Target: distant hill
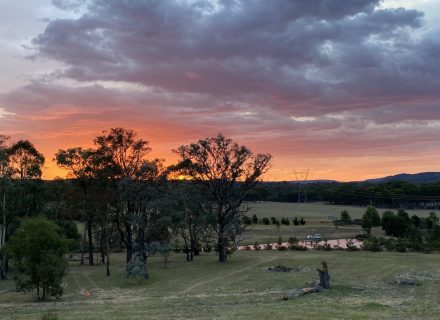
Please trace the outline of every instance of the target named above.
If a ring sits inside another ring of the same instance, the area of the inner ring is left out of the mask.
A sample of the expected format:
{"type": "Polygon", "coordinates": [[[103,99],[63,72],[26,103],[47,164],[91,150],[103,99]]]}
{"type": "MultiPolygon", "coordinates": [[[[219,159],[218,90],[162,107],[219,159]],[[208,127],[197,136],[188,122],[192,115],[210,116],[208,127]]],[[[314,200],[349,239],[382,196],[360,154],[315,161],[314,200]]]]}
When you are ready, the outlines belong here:
{"type": "Polygon", "coordinates": [[[373,179],[369,179],[362,182],[371,183],[383,183],[395,181],[403,181],[415,184],[428,183],[440,182],[440,172],[421,172],[423,173],[412,174],[408,174],[404,173],[380,178],[373,179]]]}

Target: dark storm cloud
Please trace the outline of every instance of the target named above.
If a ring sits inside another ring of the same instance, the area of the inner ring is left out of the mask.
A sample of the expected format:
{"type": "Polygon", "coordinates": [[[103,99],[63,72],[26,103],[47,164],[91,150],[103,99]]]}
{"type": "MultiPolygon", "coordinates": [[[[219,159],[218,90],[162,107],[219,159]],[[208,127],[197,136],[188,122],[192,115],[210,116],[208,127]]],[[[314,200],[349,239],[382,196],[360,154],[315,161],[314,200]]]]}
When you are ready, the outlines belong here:
{"type": "Polygon", "coordinates": [[[429,39],[409,40],[408,29],[421,27],[423,14],[417,10],[393,9],[374,9],[379,1],[337,1],[333,0],[309,1],[222,1],[216,2],[95,0],[89,3],[88,10],[78,19],[51,21],[44,32],[34,40],[38,55],[55,59],[65,64],[62,76],[82,81],[110,80],[131,82],[175,92],[203,93],[218,97],[231,97],[243,101],[251,95],[261,99],[272,98],[283,100],[293,108],[294,103],[316,97],[360,96],[408,94],[430,92],[439,82],[439,73],[434,69],[428,69],[420,63],[423,56],[432,56],[440,50],[429,39]],[[377,82],[388,82],[378,88],[377,82]],[[429,83],[421,88],[420,82],[429,83]],[[414,77],[418,80],[414,86],[414,77]]]}

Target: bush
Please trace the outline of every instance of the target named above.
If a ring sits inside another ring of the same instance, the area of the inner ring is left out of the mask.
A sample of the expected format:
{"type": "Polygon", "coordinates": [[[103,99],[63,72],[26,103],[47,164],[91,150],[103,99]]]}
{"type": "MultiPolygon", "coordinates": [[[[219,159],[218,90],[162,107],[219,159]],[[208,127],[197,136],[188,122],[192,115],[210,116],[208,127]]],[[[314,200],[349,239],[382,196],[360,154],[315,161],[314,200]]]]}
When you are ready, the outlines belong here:
{"type": "Polygon", "coordinates": [[[387,251],[391,251],[395,250],[395,240],[391,238],[389,238],[384,241],[384,246],[387,251]]]}
{"type": "Polygon", "coordinates": [[[261,220],[264,225],[269,225],[270,223],[270,222],[269,218],[265,217],[264,216],[261,220]]]}
{"type": "Polygon", "coordinates": [[[253,224],[257,224],[258,222],[258,217],[254,214],[252,217],[252,222],[253,224]]]}
{"type": "Polygon", "coordinates": [[[397,241],[396,245],[395,246],[396,251],[399,252],[403,253],[407,251],[407,243],[404,239],[400,238],[397,241]]]}
{"type": "Polygon", "coordinates": [[[283,240],[281,236],[279,236],[277,241],[277,245],[280,245],[281,246],[283,242],[283,240]]]}
{"type": "Polygon", "coordinates": [[[306,222],[303,218],[302,216],[299,222],[301,226],[302,225],[305,225],[306,223],[306,222]]]}
{"type": "Polygon", "coordinates": [[[249,225],[252,224],[252,220],[251,218],[247,216],[243,216],[242,219],[242,220],[245,225],[249,225]]]}
{"type": "Polygon", "coordinates": [[[298,219],[296,216],[293,220],[293,224],[296,226],[300,224],[298,219]]]}
{"type": "Polygon", "coordinates": [[[352,220],[351,222],[351,217],[348,212],[347,210],[343,210],[340,215],[340,220],[341,224],[346,225],[347,225],[351,224],[352,220]]]}
{"type": "Polygon", "coordinates": [[[382,216],[382,228],[388,236],[403,237],[407,235],[411,226],[412,226],[412,222],[404,211],[400,211],[396,216],[393,211],[385,211],[382,216]]]}
{"type": "Polygon", "coordinates": [[[367,209],[362,218],[362,229],[364,229],[367,234],[370,235],[372,226],[373,227],[378,226],[381,224],[381,219],[377,210],[377,209],[372,206],[368,206],[367,209]]]}
{"type": "Polygon", "coordinates": [[[288,241],[289,247],[294,246],[292,245],[297,245],[299,242],[299,240],[295,237],[289,237],[288,241]]]}
{"type": "Polygon", "coordinates": [[[8,243],[5,247],[5,251],[12,261],[18,273],[15,279],[16,285],[18,291],[29,291],[36,290],[38,300],[45,300],[50,296],[58,297],[62,295],[62,279],[65,275],[67,267],[67,261],[65,256],[67,252],[67,241],[60,235],[58,226],[45,218],[46,217],[38,216],[24,221],[19,230],[13,235],[8,243]]]}
{"type": "Polygon", "coordinates": [[[290,225],[290,220],[286,218],[282,218],[281,220],[281,224],[289,226],[287,225],[290,225]]]}
{"type": "Polygon", "coordinates": [[[364,241],[363,244],[362,248],[366,251],[379,252],[383,250],[379,239],[375,237],[370,237],[364,241]]]}

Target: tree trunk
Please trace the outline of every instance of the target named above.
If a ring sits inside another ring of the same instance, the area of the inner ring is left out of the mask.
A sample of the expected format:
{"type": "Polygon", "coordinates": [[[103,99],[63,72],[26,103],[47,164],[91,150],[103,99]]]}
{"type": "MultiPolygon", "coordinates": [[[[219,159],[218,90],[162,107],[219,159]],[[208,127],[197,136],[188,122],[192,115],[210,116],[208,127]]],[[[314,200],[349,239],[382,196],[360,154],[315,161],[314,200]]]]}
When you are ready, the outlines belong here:
{"type": "Polygon", "coordinates": [[[147,265],[147,254],[145,246],[145,234],[143,226],[142,225],[139,225],[139,243],[140,255],[143,266],[143,277],[148,280],[149,276],[147,265]]]}
{"type": "Polygon", "coordinates": [[[89,261],[89,265],[94,265],[94,259],[93,255],[94,253],[93,242],[92,225],[91,221],[87,221],[87,225],[88,243],[88,247],[89,255],[88,259],[89,261]]]}
{"type": "Polygon", "coordinates": [[[224,231],[224,225],[222,224],[219,225],[218,244],[219,262],[222,263],[226,262],[227,261],[226,248],[225,238],[224,231]]]}
{"type": "Polygon", "coordinates": [[[110,276],[110,261],[109,257],[110,253],[109,246],[109,237],[107,234],[106,239],[106,275],[109,276],[110,276]]]}
{"type": "Polygon", "coordinates": [[[128,223],[125,224],[126,232],[126,240],[127,238],[126,245],[126,262],[128,263],[132,260],[133,252],[132,233],[132,228],[130,224],[128,223]]]}
{"type": "Polygon", "coordinates": [[[6,280],[5,263],[5,257],[0,251],[0,280],[6,280]]]}
{"type": "MultiPolygon", "coordinates": [[[[5,245],[6,235],[6,194],[4,191],[3,196],[3,202],[2,211],[3,211],[1,228],[0,237],[0,249],[5,245]]],[[[5,280],[6,278],[6,255],[1,253],[0,254],[0,280],[5,280]]]]}
{"type": "Polygon", "coordinates": [[[81,245],[81,250],[80,265],[84,265],[85,248],[85,244],[86,232],[87,231],[85,227],[84,229],[81,245]]]}

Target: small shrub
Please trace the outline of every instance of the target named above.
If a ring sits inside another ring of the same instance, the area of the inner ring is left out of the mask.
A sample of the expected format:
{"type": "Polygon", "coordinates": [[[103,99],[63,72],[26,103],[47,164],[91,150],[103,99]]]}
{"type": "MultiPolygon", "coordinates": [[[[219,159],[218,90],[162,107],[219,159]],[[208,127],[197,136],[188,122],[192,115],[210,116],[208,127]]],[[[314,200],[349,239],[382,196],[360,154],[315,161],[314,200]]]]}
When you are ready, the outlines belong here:
{"type": "Polygon", "coordinates": [[[252,224],[252,220],[251,218],[247,216],[243,216],[242,219],[242,220],[245,225],[249,225],[252,224]]]}
{"type": "Polygon", "coordinates": [[[265,217],[264,216],[261,220],[264,225],[269,225],[270,223],[270,222],[269,218],[265,217]]]}
{"type": "Polygon", "coordinates": [[[303,218],[302,216],[299,222],[301,226],[302,225],[305,225],[306,223],[306,222],[303,218]]]}
{"type": "Polygon", "coordinates": [[[299,242],[299,240],[295,237],[289,237],[288,241],[289,247],[294,246],[292,245],[297,245],[299,242]]]}
{"type": "Polygon", "coordinates": [[[290,225],[290,220],[286,218],[282,218],[281,220],[281,224],[289,226],[287,225],[290,225]]]}
{"type": "Polygon", "coordinates": [[[342,224],[346,225],[350,225],[352,221],[351,217],[348,212],[347,210],[343,210],[340,215],[340,220],[342,224]]]}
{"type": "Polygon", "coordinates": [[[254,214],[252,217],[252,222],[253,224],[257,224],[258,222],[258,217],[254,214]]]}
{"type": "Polygon", "coordinates": [[[278,245],[282,245],[283,241],[281,236],[279,236],[277,242],[278,245]]]}
{"type": "Polygon", "coordinates": [[[293,220],[293,224],[296,226],[298,226],[300,223],[297,217],[296,216],[293,220]]]}
{"type": "Polygon", "coordinates": [[[363,250],[367,251],[378,252],[382,251],[383,250],[381,244],[380,246],[380,241],[378,238],[374,237],[370,237],[363,242],[363,247],[362,245],[363,250]]]}
{"type": "Polygon", "coordinates": [[[258,251],[261,249],[260,246],[261,245],[257,242],[255,242],[253,247],[254,247],[255,250],[258,251]]]}
{"type": "Polygon", "coordinates": [[[387,251],[391,251],[395,250],[395,240],[391,238],[384,240],[384,246],[387,251]]]}

